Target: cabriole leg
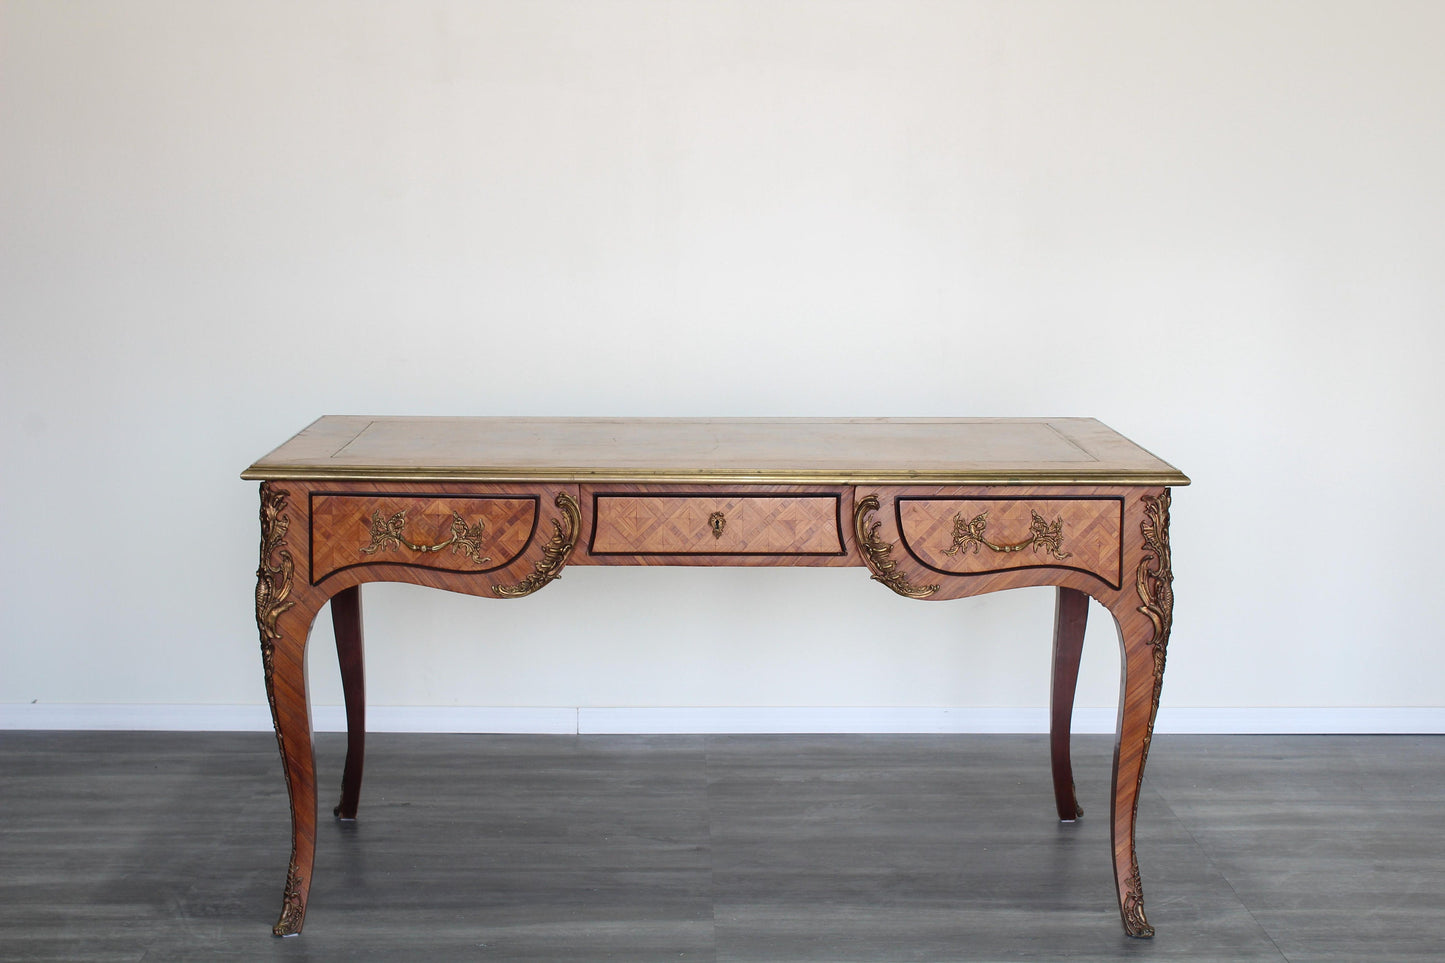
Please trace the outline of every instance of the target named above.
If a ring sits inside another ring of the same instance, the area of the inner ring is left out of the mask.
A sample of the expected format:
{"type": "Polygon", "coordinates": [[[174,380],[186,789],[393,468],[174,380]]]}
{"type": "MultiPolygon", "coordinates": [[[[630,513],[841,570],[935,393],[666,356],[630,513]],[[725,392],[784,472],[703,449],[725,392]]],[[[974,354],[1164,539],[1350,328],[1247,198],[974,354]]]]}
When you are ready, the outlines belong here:
{"type": "Polygon", "coordinates": [[[312,733],[305,679],[304,635],[299,643],[283,637],[274,644],[274,667],[268,683],[290,802],[292,822],[292,847],[281,912],[272,932],[277,936],[298,935],[303,925],[314,862],[317,800],[312,733]]]}
{"type": "Polygon", "coordinates": [[[1147,644],[1137,636],[1131,641],[1128,632],[1121,629],[1121,692],[1113,770],[1111,840],[1122,921],[1127,935],[1134,937],[1150,937],[1155,933],[1145,917],[1142,889],[1135,843],[1138,801],[1149,744],[1152,723],[1154,690],[1153,662],[1147,644]]]}
{"type": "Polygon", "coordinates": [[[294,561],[286,540],[291,518],[287,511],[288,492],[268,483],[261,485],[261,555],[256,592],[256,616],[260,637],[265,683],[288,789],[292,826],[292,847],[280,916],[272,931],[277,936],[294,936],[302,930],[314,864],[316,811],[314,752],[305,670],[305,645],[317,606],[304,599],[292,598],[294,561]]]}
{"type": "Polygon", "coordinates": [[[363,773],[366,731],[363,636],[360,585],[337,592],[330,603],[346,711],[348,741],[340,801],[333,811],[336,817],[346,820],[355,819],[363,773]]]}
{"type": "Polygon", "coordinates": [[[1159,496],[1143,496],[1139,502],[1142,551],[1136,573],[1137,608],[1114,610],[1119,627],[1121,650],[1121,685],[1113,777],[1111,837],[1120,908],[1125,931],[1131,937],[1152,937],[1155,931],[1146,919],[1135,841],[1138,801],[1159,703],[1173,611],[1172,568],[1168,529],[1170,494],[1165,488],[1159,496]]]}
{"type": "Polygon", "coordinates": [[[1061,821],[1071,822],[1084,814],[1077,801],[1070,754],[1071,722],[1088,610],[1088,595],[1077,590],[1060,587],[1057,594],[1051,689],[1050,741],[1053,780],[1057,811],[1061,821]]]}

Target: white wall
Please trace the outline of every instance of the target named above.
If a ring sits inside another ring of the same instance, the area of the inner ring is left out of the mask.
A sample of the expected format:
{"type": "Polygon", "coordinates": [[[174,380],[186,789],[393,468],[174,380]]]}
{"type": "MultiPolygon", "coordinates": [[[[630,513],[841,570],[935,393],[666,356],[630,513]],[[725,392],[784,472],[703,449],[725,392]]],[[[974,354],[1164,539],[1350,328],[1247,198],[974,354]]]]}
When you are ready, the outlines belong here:
{"type": "MultiPolygon", "coordinates": [[[[0,703],[264,704],[252,608],[256,490],[236,473],[320,413],[744,415],[1096,415],[1193,476],[1174,501],[1177,606],[1165,707],[1444,707],[1445,652],[1437,609],[1445,286],[1445,4],[1433,2],[666,2],[2,2],[0,6],[0,493],[5,505],[0,583],[0,703]]],[[[396,586],[367,586],[369,695],[379,706],[1043,706],[1053,593],[1040,589],[932,606],[899,600],[855,570],[577,570],[529,601],[501,603],[396,586]]],[[[1118,678],[1113,630],[1095,609],[1079,705],[1113,706],[1118,678]]],[[[317,702],[340,701],[324,616],[311,660],[317,702]]]]}

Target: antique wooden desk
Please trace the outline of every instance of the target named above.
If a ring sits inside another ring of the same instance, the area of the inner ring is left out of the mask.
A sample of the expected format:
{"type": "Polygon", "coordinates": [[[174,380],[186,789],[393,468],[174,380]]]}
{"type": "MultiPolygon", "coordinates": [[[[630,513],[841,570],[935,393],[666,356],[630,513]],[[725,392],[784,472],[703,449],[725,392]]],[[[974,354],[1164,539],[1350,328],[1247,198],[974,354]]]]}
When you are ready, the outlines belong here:
{"type": "Polygon", "coordinates": [[[1183,474],[1093,419],[612,419],[323,417],[245,471],[242,478],[260,481],[261,544],[255,604],[265,679],[290,798],[292,849],[276,936],[301,932],[314,865],[317,794],[304,654],[312,621],[323,604],[331,602],[348,720],[348,750],[337,817],[355,818],[361,779],[365,728],[360,583],[375,581],[407,582],[500,599],[527,597],[555,580],[567,565],[789,565],[867,567],[875,581],[910,599],[945,600],[1021,586],[1057,586],[1050,741],[1058,817],[1078,818],[1069,753],[1070,723],[1089,596],[1111,611],[1120,630],[1122,673],[1112,788],[1113,865],[1124,929],[1130,936],[1149,937],[1134,841],[1137,803],[1162,682],[1173,608],[1168,486],[1189,484],[1183,474]]]}

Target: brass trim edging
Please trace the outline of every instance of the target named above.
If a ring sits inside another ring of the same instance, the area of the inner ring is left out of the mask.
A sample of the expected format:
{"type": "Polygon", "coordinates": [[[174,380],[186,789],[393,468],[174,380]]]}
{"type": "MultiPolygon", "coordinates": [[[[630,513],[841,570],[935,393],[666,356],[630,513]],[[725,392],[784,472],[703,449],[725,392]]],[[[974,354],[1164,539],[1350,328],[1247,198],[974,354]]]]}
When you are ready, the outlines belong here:
{"type": "Polygon", "coordinates": [[[345,468],[306,466],[253,467],[241,473],[241,479],[253,481],[278,480],[410,482],[438,481],[484,483],[638,483],[822,485],[942,485],[953,486],[1014,485],[1171,486],[1189,486],[1191,479],[1179,472],[1101,472],[1095,473],[992,471],[949,472],[904,470],[892,471],[653,471],[564,468],[526,470],[499,468],[437,467],[411,470],[379,466],[349,466],[345,468]]]}

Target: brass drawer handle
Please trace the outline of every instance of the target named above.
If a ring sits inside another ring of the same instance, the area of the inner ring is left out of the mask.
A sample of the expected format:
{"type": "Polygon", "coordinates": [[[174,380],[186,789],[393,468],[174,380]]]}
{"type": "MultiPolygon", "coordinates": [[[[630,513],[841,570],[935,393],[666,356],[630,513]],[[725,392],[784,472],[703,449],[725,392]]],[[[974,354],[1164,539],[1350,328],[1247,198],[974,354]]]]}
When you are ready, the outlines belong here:
{"type": "Polygon", "coordinates": [[[720,539],[723,535],[726,524],[726,519],[724,513],[720,511],[716,511],[711,513],[708,520],[712,530],[713,538],[720,539]]]}
{"type": "Polygon", "coordinates": [[[996,544],[988,540],[985,534],[988,512],[984,512],[966,521],[960,513],[955,514],[951,548],[944,550],[945,555],[952,556],[964,551],[971,545],[976,555],[981,546],[998,553],[1014,553],[1031,546],[1036,553],[1042,547],[1054,558],[1062,560],[1071,557],[1072,553],[1062,552],[1063,526],[1062,516],[1057,517],[1053,523],[1046,522],[1037,512],[1031,510],[1032,518],[1029,537],[1020,542],[1009,544],[996,544]]]}
{"type": "Polygon", "coordinates": [[[481,565],[490,561],[490,557],[482,557],[481,544],[484,532],[484,521],[480,519],[470,528],[459,513],[454,510],[450,538],[433,545],[422,545],[411,542],[404,535],[406,509],[404,509],[385,519],[379,510],[374,511],[370,525],[371,542],[360,550],[362,554],[371,555],[392,547],[402,546],[414,552],[422,554],[436,553],[450,545],[454,553],[467,555],[476,564],[481,565]]]}

